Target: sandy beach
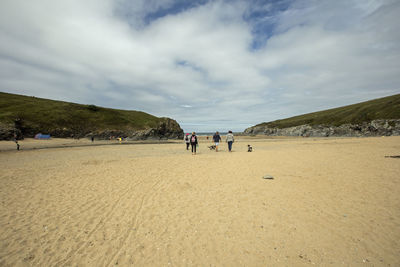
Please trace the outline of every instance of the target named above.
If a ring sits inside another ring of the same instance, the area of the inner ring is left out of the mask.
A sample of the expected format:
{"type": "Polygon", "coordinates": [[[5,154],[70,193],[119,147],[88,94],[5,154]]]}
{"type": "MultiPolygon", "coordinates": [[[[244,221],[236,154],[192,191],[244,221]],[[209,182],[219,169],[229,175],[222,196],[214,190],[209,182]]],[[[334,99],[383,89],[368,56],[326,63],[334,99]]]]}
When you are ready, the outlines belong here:
{"type": "Polygon", "coordinates": [[[197,155],[193,156],[181,141],[159,144],[95,142],[62,139],[20,141],[22,151],[16,151],[14,142],[0,141],[0,266],[287,266],[400,266],[400,158],[384,157],[400,155],[400,137],[348,138],[288,138],[238,137],[230,154],[224,142],[217,154],[206,147],[212,143],[202,137],[197,155]],[[247,152],[247,144],[251,144],[254,150],[251,154],[247,152]],[[275,179],[262,179],[267,173],[275,179]]]}

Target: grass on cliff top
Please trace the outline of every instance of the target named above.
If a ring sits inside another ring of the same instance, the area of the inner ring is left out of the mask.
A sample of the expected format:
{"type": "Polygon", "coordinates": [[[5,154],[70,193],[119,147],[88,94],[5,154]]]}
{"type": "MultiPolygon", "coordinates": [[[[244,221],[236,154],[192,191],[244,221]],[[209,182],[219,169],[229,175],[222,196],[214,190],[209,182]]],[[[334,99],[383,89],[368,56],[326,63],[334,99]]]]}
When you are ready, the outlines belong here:
{"type": "Polygon", "coordinates": [[[146,113],[138,111],[131,111],[112,109],[100,107],[93,105],[85,105],[45,99],[34,97],[18,95],[0,92],[0,122],[7,124],[14,124],[14,121],[18,118],[23,120],[24,124],[38,126],[44,131],[59,128],[68,127],[76,129],[85,129],[89,128],[98,129],[144,129],[150,127],[155,127],[161,119],[146,113]]]}
{"type": "Polygon", "coordinates": [[[264,122],[255,126],[266,126],[276,128],[285,128],[307,124],[312,125],[320,125],[339,126],[346,123],[357,124],[378,119],[400,119],[400,94],[395,95],[368,101],[356,104],[307,114],[270,122],[264,122]]]}

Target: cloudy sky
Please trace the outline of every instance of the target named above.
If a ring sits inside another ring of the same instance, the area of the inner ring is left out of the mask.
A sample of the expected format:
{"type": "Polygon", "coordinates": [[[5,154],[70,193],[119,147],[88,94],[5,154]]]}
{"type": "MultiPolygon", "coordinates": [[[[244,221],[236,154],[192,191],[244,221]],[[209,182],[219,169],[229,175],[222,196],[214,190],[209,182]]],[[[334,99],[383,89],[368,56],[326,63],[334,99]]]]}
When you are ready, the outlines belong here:
{"type": "Polygon", "coordinates": [[[0,91],[113,108],[144,111],[157,116],[171,117],[177,120],[185,131],[242,130],[256,124],[400,93],[400,0],[266,0],[262,1],[152,0],[0,0],[0,91]]]}

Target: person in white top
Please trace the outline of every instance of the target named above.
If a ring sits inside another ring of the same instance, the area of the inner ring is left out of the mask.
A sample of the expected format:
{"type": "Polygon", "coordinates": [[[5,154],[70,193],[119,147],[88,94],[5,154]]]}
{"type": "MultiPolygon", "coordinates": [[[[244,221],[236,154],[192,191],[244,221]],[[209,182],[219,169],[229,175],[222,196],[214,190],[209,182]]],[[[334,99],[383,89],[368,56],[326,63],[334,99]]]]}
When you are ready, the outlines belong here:
{"type": "Polygon", "coordinates": [[[228,148],[230,153],[232,150],[232,145],[234,142],[234,137],[232,131],[229,131],[226,137],[226,141],[228,144],[228,148]]]}
{"type": "Polygon", "coordinates": [[[187,133],[184,138],[184,140],[186,144],[186,150],[189,150],[190,140],[190,138],[189,133],[187,133]]]}

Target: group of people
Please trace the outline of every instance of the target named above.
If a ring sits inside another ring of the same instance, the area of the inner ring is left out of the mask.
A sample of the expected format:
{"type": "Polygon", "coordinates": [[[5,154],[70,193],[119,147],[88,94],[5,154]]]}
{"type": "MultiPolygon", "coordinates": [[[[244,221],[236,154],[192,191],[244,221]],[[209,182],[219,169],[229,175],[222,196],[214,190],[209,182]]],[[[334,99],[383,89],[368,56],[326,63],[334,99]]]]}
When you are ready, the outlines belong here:
{"type": "MultiPolygon", "coordinates": [[[[187,133],[184,138],[185,144],[186,142],[186,149],[189,150],[189,146],[191,146],[191,150],[193,155],[197,154],[196,153],[196,149],[198,145],[198,140],[197,136],[195,132],[192,132],[192,134],[187,133]]],[[[230,153],[232,150],[232,145],[234,142],[234,137],[232,131],[231,132],[230,130],[226,136],[226,142],[228,145],[228,149],[230,153]]],[[[222,139],[218,131],[213,135],[213,141],[215,145],[215,151],[218,152],[219,145],[222,139]]]]}

